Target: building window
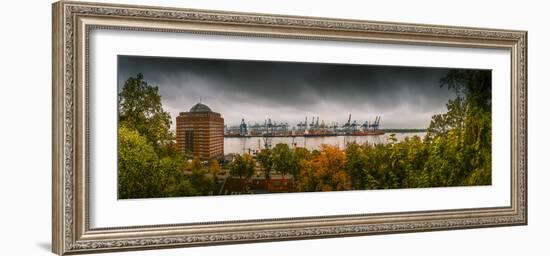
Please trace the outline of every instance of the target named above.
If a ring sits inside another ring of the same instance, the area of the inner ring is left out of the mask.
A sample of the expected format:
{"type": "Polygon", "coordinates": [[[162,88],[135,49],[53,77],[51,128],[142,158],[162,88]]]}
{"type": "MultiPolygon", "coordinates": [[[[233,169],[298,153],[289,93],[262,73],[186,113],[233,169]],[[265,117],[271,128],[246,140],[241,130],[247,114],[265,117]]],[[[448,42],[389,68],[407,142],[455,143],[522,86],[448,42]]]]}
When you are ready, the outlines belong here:
{"type": "Polygon", "coordinates": [[[194,131],[185,131],[185,149],[187,153],[191,153],[193,152],[194,140],[194,131]]]}

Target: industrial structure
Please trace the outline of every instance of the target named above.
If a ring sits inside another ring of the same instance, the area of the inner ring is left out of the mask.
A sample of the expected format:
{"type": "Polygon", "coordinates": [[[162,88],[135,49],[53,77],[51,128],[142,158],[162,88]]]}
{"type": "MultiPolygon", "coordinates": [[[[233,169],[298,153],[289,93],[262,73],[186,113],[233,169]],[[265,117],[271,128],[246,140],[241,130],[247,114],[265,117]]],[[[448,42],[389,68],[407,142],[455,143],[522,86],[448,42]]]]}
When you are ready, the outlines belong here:
{"type": "Polygon", "coordinates": [[[309,123],[307,115],[302,123],[302,121],[291,127],[287,122],[276,122],[271,120],[271,118],[265,119],[263,124],[256,123],[251,125],[246,123],[244,117],[241,121],[240,125],[225,127],[225,137],[281,137],[296,136],[311,137],[334,136],[357,136],[380,135],[385,133],[379,130],[381,116],[376,116],[374,121],[370,121],[366,120],[363,124],[359,124],[356,120],[352,121],[352,115],[349,114],[347,122],[340,126],[337,122],[325,123],[324,119],[320,121],[319,116],[311,118],[309,123]]]}
{"type": "Polygon", "coordinates": [[[190,109],[189,112],[181,112],[176,118],[176,145],[179,152],[196,157],[202,160],[209,160],[215,158],[223,157],[224,151],[224,120],[220,114],[212,111],[209,107],[199,102],[190,109]]]}
{"type": "Polygon", "coordinates": [[[289,124],[285,122],[279,122],[273,121],[269,118],[265,120],[263,124],[255,123],[251,125],[246,123],[244,118],[242,119],[240,125],[236,126],[225,127],[225,135],[229,137],[259,136],[287,136],[291,135],[291,130],[289,124]]]}

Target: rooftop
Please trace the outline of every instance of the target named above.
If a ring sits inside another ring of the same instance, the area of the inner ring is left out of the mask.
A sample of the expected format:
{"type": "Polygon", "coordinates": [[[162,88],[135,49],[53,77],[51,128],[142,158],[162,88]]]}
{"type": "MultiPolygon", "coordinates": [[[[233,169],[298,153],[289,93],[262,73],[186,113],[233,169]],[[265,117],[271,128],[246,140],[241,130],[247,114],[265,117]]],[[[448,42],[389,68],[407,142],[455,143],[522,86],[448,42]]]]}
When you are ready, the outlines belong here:
{"type": "Polygon", "coordinates": [[[189,112],[212,112],[212,111],[208,106],[201,103],[197,103],[191,108],[189,112]]]}

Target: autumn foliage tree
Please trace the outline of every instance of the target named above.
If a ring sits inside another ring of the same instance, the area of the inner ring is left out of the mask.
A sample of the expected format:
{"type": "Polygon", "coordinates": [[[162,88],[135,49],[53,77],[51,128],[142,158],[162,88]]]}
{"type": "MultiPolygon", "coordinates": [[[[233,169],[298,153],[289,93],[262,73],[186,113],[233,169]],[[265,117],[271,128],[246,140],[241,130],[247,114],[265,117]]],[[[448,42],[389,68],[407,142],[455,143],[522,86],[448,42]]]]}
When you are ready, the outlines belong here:
{"type": "Polygon", "coordinates": [[[296,181],[296,190],[305,192],[312,191],[332,191],[349,190],[352,186],[351,181],[345,169],[346,165],[346,157],[343,151],[334,146],[322,145],[321,148],[320,153],[310,159],[304,159],[300,161],[300,167],[301,171],[296,181]]]}

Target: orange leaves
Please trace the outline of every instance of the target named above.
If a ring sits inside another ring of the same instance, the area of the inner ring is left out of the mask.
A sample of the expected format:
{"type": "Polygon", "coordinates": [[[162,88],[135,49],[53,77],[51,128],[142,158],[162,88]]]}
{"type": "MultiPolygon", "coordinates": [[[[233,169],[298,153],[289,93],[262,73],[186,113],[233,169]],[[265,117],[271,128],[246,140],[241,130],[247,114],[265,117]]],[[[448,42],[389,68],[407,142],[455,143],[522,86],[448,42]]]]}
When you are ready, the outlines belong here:
{"type": "Polygon", "coordinates": [[[304,159],[299,162],[301,171],[296,184],[296,189],[299,191],[332,191],[347,190],[351,189],[351,182],[349,177],[345,170],[346,158],[345,153],[336,146],[322,145],[321,148],[320,153],[315,155],[310,160],[304,159]]]}

